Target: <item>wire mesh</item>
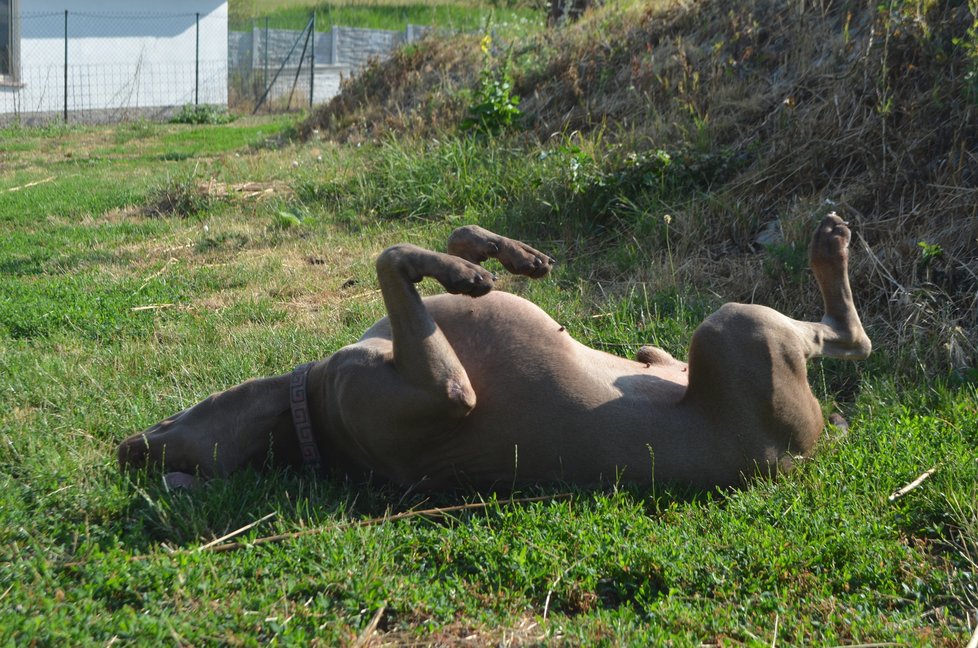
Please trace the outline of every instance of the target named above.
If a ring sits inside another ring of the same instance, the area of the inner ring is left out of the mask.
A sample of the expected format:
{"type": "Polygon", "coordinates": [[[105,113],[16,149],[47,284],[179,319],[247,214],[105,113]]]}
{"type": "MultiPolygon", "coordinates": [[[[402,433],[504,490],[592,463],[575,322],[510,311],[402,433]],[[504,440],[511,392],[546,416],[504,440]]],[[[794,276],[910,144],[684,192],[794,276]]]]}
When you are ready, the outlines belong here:
{"type": "Polygon", "coordinates": [[[16,20],[16,54],[12,74],[0,77],[0,126],[14,122],[33,124],[62,120],[71,123],[103,123],[137,119],[165,119],[189,104],[209,104],[240,112],[293,110],[326,101],[339,92],[341,80],[357,73],[370,59],[386,57],[398,45],[421,37],[427,28],[410,25],[404,32],[317,25],[311,37],[309,24],[305,30],[273,28],[267,19],[252,19],[251,29],[229,32],[227,12],[198,13],[69,11],[20,13],[16,20]]]}
{"type": "Polygon", "coordinates": [[[327,101],[338,93],[342,80],[356,74],[372,60],[385,58],[398,46],[421,38],[431,30],[427,26],[409,25],[402,31],[315,25],[314,37],[307,39],[309,25],[304,29],[277,28],[268,19],[256,18],[251,23],[251,28],[229,32],[229,100],[233,108],[241,111],[290,109],[327,101]],[[315,70],[311,72],[311,61],[315,70]]]}
{"type": "Polygon", "coordinates": [[[189,103],[227,105],[227,17],[222,13],[203,15],[192,13],[111,13],[66,11],[43,13],[23,12],[19,18],[19,69],[13,86],[0,93],[0,118],[32,123],[61,119],[86,123],[116,121],[139,117],[162,117],[189,103]]]}

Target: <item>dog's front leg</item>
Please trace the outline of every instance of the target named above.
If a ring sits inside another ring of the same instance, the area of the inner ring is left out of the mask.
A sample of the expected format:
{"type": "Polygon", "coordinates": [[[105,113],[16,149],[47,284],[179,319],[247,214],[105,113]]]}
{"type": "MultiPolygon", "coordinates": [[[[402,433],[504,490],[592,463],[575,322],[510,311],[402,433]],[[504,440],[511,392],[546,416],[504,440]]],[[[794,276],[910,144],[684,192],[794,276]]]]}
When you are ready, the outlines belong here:
{"type": "Polygon", "coordinates": [[[478,297],[492,291],[494,276],[478,264],[489,258],[496,258],[511,272],[537,278],[547,275],[554,264],[554,259],[519,241],[498,235],[476,225],[457,228],[448,239],[448,254],[437,253],[410,245],[397,245],[382,252],[376,263],[378,278],[390,321],[395,369],[408,384],[432,395],[451,412],[465,415],[475,406],[476,397],[465,371],[450,344],[427,310],[414,285],[426,277],[432,277],[441,283],[448,292],[478,297]]]}
{"type": "Polygon", "coordinates": [[[432,397],[436,407],[444,407],[445,413],[465,415],[475,407],[476,396],[468,377],[455,352],[424,305],[414,285],[425,277],[435,278],[451,293],[469,295],[475,297],[488,293],[492,288],[494,279],[490,272],[475,264],[454,256],[443,254],[405,244],[391,247],[382,252],[376,263],[378,277],[391,328],[394,368],[401,379],[411,387],[432,397]]]}
{"type": "Polygon", "coordinates": [[[462,258],[474,263],[481,263],[490,258],[498,259],[509,272],[534,278],[541,278],[547,275],[555,263],[553,258],[520,241],[501,236],[475,225],[459,227],[450,236],[447,243],[448,253],[462,258]]]}

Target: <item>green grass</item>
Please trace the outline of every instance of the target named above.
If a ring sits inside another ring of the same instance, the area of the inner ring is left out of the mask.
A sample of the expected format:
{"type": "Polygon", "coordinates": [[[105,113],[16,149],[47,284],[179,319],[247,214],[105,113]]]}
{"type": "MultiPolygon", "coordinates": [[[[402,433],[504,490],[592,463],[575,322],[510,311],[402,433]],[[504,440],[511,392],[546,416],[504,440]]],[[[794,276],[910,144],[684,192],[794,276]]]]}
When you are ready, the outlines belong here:
{"type": "MultiPolygon", "coordinates": [[[[669,488],[578,490],[547,484],[520,495],[572,495],[522,506],[470,492],[423,495],[286,473],[237,475],[192,492],[169,492],[154,476],[121,477],[112,454],[117,441],[221,389],[254,376],[281,373],[351,342],[383,312],[370,259],[386,245],[402,240],[438,247],[452,227],[466,220],[525,237],[560,259],[554,278],[539,282],[506,277],[501,285],[538,303],[584,342],[624,355],[651,341],[682,357],[692,329],[724,299],[720,286],[677,286],[665,254],[665,232],[655,215],[672,202],[705,189],[693,181],[620,190],[645,200],[645,217],[623,203],[588,219],[591,195],[576,194],[569,161],[516,138],[487,142],[449,138],[425,146],[393,141],[358,148],[327,145],[261,146],[263,138],[289,128],[282,120],[194,128],[140,124],[115,128],[2,131],[0,247],[0,644],[180,644],[352,643],[380,612],[377,630],[390,641],[495,643],[828,645],[888,642],[920,646],[964,644],[978,608],[978,400],[975,385],[897,372],[894,352],[884,350],[864,366],[823,360],[810,370],[816,395],[841,409],[852,425],[848,435],[829,431],[814,458],[780,481],[715,495],[669,488]],[[390,512],[485,500],[485,508],[356,526],[390,512]],[[258,197],[210,195],[205,186],[276,180],[286,187],[258,197]],[[203,544],[273,513],[273,517],[237,537],[243,548],[223,554],[198,550],[203,544]],[[178,192],[199,208],[159,212],[140,210],[178,192]],[[888,495],[935,465],[933,477],[895,502],[888,495]],[[249,539],[302,531],[305,535],[256,546],[249,539]],[[54,176],[51,181],[11,193],[4,190],[54,176]],[[282,226],[281,211],[296,215],[300,224],[282,226]]],[[[593,167],[604,188],[616,176],[593,167]]]]}
{"type": "Polygon", "coordinates": [[[455,31],[480,31],[488,25],[519,27],[540,26],[547,20],[543,9],[521,6],[517,3],[494,3],[459,0],[439,2],[389,2],[385,1],[369,3],[357,2],[282,2],[252,6],[243,3],[237,8],[231,5],[230,28],[237,30],[264,29],[266,22],[271,29],[302,29],[306,25],[315,9],[317,30],[328,31],[333,25],[362,28],[402,31],[410,24],[455,31]]]}

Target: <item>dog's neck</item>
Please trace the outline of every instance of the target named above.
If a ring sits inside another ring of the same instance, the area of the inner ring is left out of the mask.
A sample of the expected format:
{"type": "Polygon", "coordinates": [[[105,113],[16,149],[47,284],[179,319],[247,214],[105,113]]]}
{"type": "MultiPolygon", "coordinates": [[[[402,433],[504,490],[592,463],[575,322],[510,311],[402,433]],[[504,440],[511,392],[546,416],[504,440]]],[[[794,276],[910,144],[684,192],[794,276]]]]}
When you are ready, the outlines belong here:
{"type": "Polygon", "coordinates": [[[266,383],[267,405],[263,407],[261,415],[264,427],[263,435],[268,439],[260,456],[253,457],[256,468],[281,468],[286,467],[299,470],[305,465],[293,422],[293,413],[291,405],[293,391],[292,386],[292,374],[285,374],[259,380],[266,383]]]}
{"type": "Polygon", "coordinates": [[[290,377],[289,399],[293,429],[302,459],[304,467],[318,475],[322,475],[324,467],[318,442],[315,436],[309,402],[309,394],[308,375],[315,363],[309,362],[298,366],[294,369],[290,377]]]}

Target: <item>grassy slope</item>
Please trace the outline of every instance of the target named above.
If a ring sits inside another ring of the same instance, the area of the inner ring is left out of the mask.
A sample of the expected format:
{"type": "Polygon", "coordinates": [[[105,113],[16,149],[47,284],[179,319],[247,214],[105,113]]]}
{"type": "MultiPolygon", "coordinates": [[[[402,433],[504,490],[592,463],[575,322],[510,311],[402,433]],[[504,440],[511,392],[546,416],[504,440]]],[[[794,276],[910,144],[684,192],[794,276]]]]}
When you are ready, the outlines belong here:
{"type": "Polygon", "coordinates": [[[836,209],[857,226],[857,250],[852,269],[858,297],[878,348],[907,351],[908,365],[967,371],[978,362],[978,272],[978,204],[973,200],[978,154],[978,8],[960,3],[894,3],[886,10],[874,2],[851,1],[816,7],[802,3],[705,1],[682,7],[668,1],[615,3],[572,27],[512,41],[496,40],[489,57],[481,57],[477,38],[429,43],[406,51],[361,76],[305,124],[305,134],[315,127],[322,138],[356,142],[382,141],[389,135],[439,137],[464,117],[483,63],[498,76],[507,69],[521,98],[523,146],[541,145],[554,168],[564,165],[564,179],[521,192],[546,194],[547,207],[530,199],[509,207],[510,222],[534,226],[540,235],[573,233],[614,243],[635,240],[650,244],[653,261],[666,237],[662,216],[670,214],[671,253],[682,261],[669,276],[684,283],[723,282],[719,292],[728,298],[761,301],[788,308],[802,304],[809,316],[817,314],[818,298],[801,278],[809,230],[822,213],[836,209]]]}
{"type": "MultiPolygon", "coordinates": [[[[842,408],[853,428],[846,437],[830,431],[815,458],[781,481],[711,497],[672,490],[575,492],[571,499],[512,507],[492,502],[486,509],[358,527],[347,524],[392,512],[481,499],[470,493],[422,496],[287,475],[241,475],[190,494],[168,492],[153,478],[131,480],[118,476],[110,453],[117,440],[227,385],[253,376],[281,372],[351,341],[382,312],[369,257],[400,239],[437,247],[456,222],[469,221],[521,234],[561,259],[556,277],[541,283],[504,278],[503,287],[535,300],[585,342],[627,355],[649,340],[683,357],[685,341],[702,316],[739,289],[724,271],[744,266],[781,288],[769,292],[797,315],[817,308],[807,276],[770,254],[710,261],[697,270],[675,252],[693,247],[687,230],[654,224],[613,229],[583,218],[579,187],[607,154],[597,138],[539,143],[519,138],[485,141],[446,134],[424,144],[385,138],[378,145],[303,144],[277,149],[249,146],[285,124],[239,122],[221,127],[144,126],[0,133],[0,527],[0,638],[18,643],[104,644],[110,641],[249,644],[317,638],[326,645],[352,641],[372,627],[391,641],[530,643],[538,641],[652,643],[834,644],[893,641],[913,645],[960,645],[975,621],[978,549],[978,395],[973,384],[943,381],[939,363],[917,372],[887,345],[865,365],[817,362],[810,373],[817,396],[842,408]],[[275,512],[241,539],[313,528],[319,533],[224,554],[196,552],[198,546],[275,512]],[[939,470],[921,486],[893,503],[886,496],[933,465],[939,470]],[[255,180],[270,183],[259,197],[219,188],[255,180]],[[281,211],[300,217],[303,225],[287,227],[281,211]]],[[[632,199],[705,200],[703,186],[658,176],[656,193],[632,193],[632,199]]]]}

